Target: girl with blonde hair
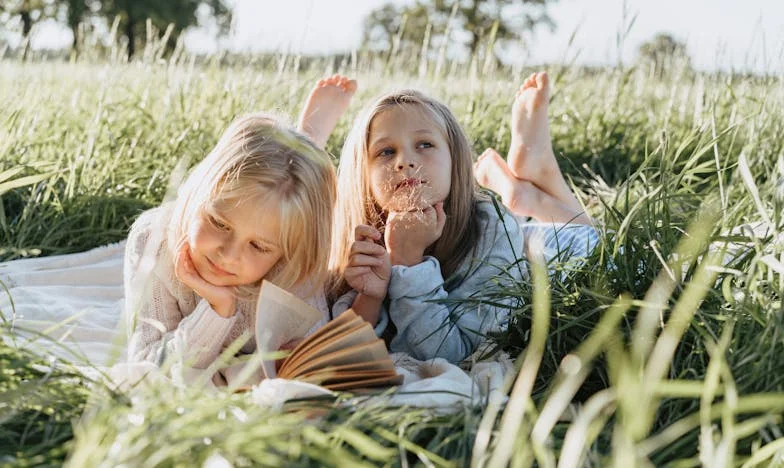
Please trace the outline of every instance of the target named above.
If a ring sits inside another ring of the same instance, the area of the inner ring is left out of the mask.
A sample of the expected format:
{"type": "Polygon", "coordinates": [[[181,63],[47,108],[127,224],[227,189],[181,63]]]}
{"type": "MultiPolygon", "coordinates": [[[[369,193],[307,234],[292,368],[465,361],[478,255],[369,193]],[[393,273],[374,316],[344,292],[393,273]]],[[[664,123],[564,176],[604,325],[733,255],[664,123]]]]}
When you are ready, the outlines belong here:
{"type": "Polygon", "coordinates": [[[332,213],[335,197],[335,174],[329,156],[320,148],[356,89],[356,82],[340,77],[334,77],[319,82],[309,98],[300,126],[313,140],[287,127],[270,115],[259,113],[238,118],[225,132],[213,150],[193,170],[179,189],[176,200],[142,214],[131,228],[127,244],[124,269],[126,310],[135,320],[129,350],[131,361],[148,360],[160,364],[169,356],[179,356],[194,368],[207,368],[234,340],[248,338],[240,352],[249,353],[255,349],[254,331],[257,294],[262,279],[268,280],[300,297],[328,316],[324,287],[331,235],[332,213]],[[314,117],[314,110],[322,106],[331,110],[314,117]]]}
{"type": "Polygon", "coordinates": [[[525,267],[519,263],[527,234],[538,234],[546,249],[576,253],[588,236],[595,240],[595,230],[583,224],[574,232],[562,223],[590,223],[563,179],[556,163],[538,154],[540,146],[544,147],[539,110],[530,111],[532,97],[521,89],[513,104],[512,133],[515,166],[534,170],[541,161],[549,165],[526,180],[509,178],[492,185],[499,168],[494,150],[486,151],[477,166],[480,183],[503,191],[501,199],[517,213],[549,223],[561,223],[557,233],[523,225],[503,207],[496,208],[487,196],[480,194],[474,181],[473,152],[454,115],[446,106],[414,89],[382,95],[359,116],[345,144],[338,169],[338,196],[330,267],[335,271],[333,316],[350,307],[375,326],[377,334],[386,338],[392,352],[405,352],[421,360],[441,357],[457,363],[471,354],[491,330],[497,330],[506,323],[514,300],[481,302],[480,296],[490,283],[505,285],[521,279],[525,267]]]}
{"type": "Polygon", "coordinates": [[[477,191],[472,171],[473,155],[469,142],[451,111],[441,103],[415,90],[405,90],[380,97],[358,117],[344,145],[338,170],[338,190],[331,264],[336,279],[332,291],[334,298],[333,317],[350,307],[376,327],[376,333],[386,338],[392,351],[406,352],[419,359],[443,357],[451,361],[459,361],[471,353],[487,331],[498,327],[505,318],[503,308],[487,306],[464,308],[449,303],[456,299],[468,298],[482,289],[493,277],[520,278],[520,269],[508,267],[518,259],[522,240],[520,228],[514,217],[505,212],[499,217],[492,203],[477,191]]]}

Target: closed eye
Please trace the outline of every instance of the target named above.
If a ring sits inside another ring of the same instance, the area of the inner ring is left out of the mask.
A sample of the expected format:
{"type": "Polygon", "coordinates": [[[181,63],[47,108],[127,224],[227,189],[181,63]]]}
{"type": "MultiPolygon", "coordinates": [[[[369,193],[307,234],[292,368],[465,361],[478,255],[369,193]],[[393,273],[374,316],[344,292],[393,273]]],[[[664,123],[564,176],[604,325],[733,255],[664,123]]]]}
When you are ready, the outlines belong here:
{"type": "Polygon", "coordinates": [[[229,226],[225,223],[219,220],[219,219],[212,215],[208,215],[208,219],[210,223],[211,224],[217,229],[223,231],[227,231],[229,230],[229,226]]]}
{"type": "Polygon", "coordinates": [[[272,251],[261,244],[256,242],[252,242],[250,243],[253,249],[260,253],[265,254],[270,252],[272,251]]]}

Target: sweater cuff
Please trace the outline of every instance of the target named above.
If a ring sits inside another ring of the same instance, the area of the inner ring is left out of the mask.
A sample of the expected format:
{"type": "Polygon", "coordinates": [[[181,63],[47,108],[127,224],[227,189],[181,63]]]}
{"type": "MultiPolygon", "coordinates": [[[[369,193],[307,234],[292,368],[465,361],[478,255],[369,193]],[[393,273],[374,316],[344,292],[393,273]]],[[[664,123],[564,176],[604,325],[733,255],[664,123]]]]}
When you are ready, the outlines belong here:
{"type": "Polygon", "coordinates": [[[392,267],[388,291],[388,295],[391,300],[395,300],[404,297],[419,297],[430,293],[442,286],[443,282],[443,278],[440,269],[440,265],[437,259],[431,256],[424,256],[425,260],[419,264],[411,266],[395,265],[392,267]]]}
{"type": "Polygon", "coordinates": [[[188,359],[196,359],[192,366],[201,369],[208,367],[218,357],[229,334],[237,319],[237,314],[229,318],[224,318],[214,311],[206,300],[202,299],[192,313],[182,321],[181,326],[185,324],[185,354],[188,359]]]}

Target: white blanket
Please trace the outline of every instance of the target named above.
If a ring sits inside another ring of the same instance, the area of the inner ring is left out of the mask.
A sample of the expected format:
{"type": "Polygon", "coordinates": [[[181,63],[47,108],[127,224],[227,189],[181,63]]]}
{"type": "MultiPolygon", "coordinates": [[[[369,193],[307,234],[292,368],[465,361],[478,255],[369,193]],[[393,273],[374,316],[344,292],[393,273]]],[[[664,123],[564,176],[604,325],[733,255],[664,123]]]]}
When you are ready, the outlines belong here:
{"type": "MultiPolygon", "coordinates": [[[[103,372],[119,387],[128,388],[142,378],[170,380],[176,384],[188,385],[197,380],[204,381],[195,370],[184,370],[164,375],[153,365],[146,363],[125,363],[126,333],[122,310],[123,296],[122,264],[124,253],[124,243],[117,243],[81,253],[0,263],[0,280],[8,290],[0,290],[0,313],[13,332],[2,337],[43,355],[59,357],[82,365],[83,372],[96,376],[103,372]]],[[[397,369],[405,377],[403,385],[383,396],[385,404],[448,408],[461,404],[481,404],[491,392],[501,390],[504,375],[513,367],[508,359],[476,363],[468,373],[442,359],[421,362],[403,354],[393,354],[397,369]]],[[[264,380],[252,390],[253,399],[260,405],[279,407],[286,399],[316,396],[331,393],[322,387],[279,379],[264,380]]]]}

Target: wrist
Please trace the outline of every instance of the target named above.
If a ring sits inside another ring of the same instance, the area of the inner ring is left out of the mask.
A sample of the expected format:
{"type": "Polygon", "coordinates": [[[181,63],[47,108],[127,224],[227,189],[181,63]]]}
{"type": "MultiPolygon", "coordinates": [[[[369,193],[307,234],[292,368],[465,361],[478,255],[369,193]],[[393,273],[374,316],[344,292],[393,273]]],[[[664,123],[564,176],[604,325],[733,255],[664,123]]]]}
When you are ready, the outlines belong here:
{"type": "Polygon", "coordinates": [[[424,250],[420,250],[410,250],[401,252],[392,250],[389,251],[390,257],[390,261],[392,265],[413,266],[421,263],[424,259],[424,250]]]}
{"type": "Polygon", "coordinates": [[[217,314],[224,318],[231,318],[235,314],[236,308],[236,304],[234,299],[218,302],[210,302],[210,305],[217,314]]]}
{"type": "Polygon", "coordinates": [[[366,321],[369,322],[373,327],[377,324],[379,317],[381,306],[384,298],[379,298],[361,293],[358,293],[352,304],[352,309],[366,321]]]}

